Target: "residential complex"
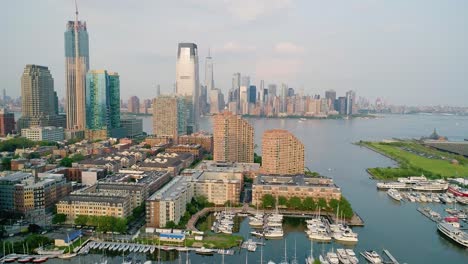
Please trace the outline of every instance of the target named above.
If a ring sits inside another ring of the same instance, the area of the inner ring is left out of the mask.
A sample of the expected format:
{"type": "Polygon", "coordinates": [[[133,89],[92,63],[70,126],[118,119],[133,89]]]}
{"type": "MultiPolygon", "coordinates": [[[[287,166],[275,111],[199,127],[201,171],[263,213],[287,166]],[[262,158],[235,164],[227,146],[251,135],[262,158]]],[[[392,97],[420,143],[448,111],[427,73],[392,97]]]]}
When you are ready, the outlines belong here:
{"type": "Polygon", "coordinates": [[[182,135],[178,137],[178,143],[181,144],[196,144],[200,145],[205,152],[213,153],[213,135],[206,132],[198,132],[190,135],[182,135]]]}
{"type": "Polygon", "coordinates": [[[13,133],[14,130],[15,132],[15,122],[14,113],[6,111],[8,110],[4,108],[3,108],[1,109],[0,110],[0,136],[3,137],[8,135],[9,134],[13,133]]]}
{"type": "Polygon", "coordinates": [[[179,97],[173,96],[159,96],[153,100],[153,132],[155,135],[168,136],[175,138],[179,135],[187,134],[187,120],[186,116],[187,112],[186,107],[188,107],[183,99],[179,97]]]}
{"type": "Polygon", "coordinates": [[[304,173],[305,160],[304,159],[304,146],[293,134],[286,130],[275,129],[273,130],[268,130],[264,132],[262,140],[262,172],[269,174],[281,174],[285,175],[292,174],[300,174],[304,173]]]}
{"type": "Polygon", "coordinates": [[[277,197],[282,196],[289,199],[294,196],[302,199],[309,197],[316,199],[322,198],[328,201],[332,199],[337,199],[338,201],[341,197],[341,190],[334,184],[332,179],[328,178],[310,177],[303,175],[267,175],[259,174],[254,180],[252,187],[252,205],[261,205],[263,196],[267,194],[271,195],[276,198],[277,197]]]}
{"type": "Polygon", "coordinates": [[[21,130],[21,135],[26,138],[33,141],[50,141],[55,142],[64,140],[64,131],[63,127],[58,127],[48,126],[46,127],[35,127],[25,128],[21,130]]]}
{"type": "Polygon", "coordinates": [[[213,116],[213,125],[214,133],[213,137],[214,141],[214,160],[218,161],[243,162],[252,163],[254,156],[254,131],[252,125],[240,116],[234,114],[228,111],[224,111],[224,112],[213,116]]]}

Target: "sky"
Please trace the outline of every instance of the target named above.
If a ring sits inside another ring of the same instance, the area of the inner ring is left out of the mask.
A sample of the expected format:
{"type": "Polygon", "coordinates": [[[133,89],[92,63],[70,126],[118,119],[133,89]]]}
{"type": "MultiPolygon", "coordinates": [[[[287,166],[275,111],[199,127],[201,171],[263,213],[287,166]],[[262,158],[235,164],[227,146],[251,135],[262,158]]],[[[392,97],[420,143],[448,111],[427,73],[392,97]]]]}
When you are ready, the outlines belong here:
{"type": "MultiPolygon", "coordinates": [[[[162,92],[168,93],[173,90],[178,42],[195,42],[199,47],[200,81],[204,83],[204,62],[210,48],[214,63],[215,86],[225,93],[231,88],[232,74],[236,72],[250,76],[253,83],[259,85],[260,81],[279,84],[284,83],[306,94],[324,94],[324,90],[333,89],[341,96],[348,90],[355,90],[357,95],[373,99],[380,97],[393,104],[468,106],[468,1],[458,0],[219,0],[175,0],[171,1],[149,0],[78,0],[80,19],[87,22],[90,44],[90,69],[105,69],[120,73],[122,100],[136,94],[141,98],[153,98],[156,93],[156,85],[160,83],[162,92]]],[[[61,98],[65,95],[64,33],[66,22],[74,19],[74,0],[3,0],[0,14],[0,89],[5,88],[9,96],[20,96],[20,77],[26,64],[36,64],[48,66],[54,78],[56,90],[61,98]]]]}

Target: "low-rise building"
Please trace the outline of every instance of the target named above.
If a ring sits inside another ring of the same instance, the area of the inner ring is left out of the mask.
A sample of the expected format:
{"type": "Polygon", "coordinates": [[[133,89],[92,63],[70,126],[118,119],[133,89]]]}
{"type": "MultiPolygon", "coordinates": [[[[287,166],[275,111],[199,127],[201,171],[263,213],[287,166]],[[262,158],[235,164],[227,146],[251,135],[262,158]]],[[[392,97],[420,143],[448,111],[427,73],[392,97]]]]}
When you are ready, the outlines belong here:
{"type": "Polygon", "coordinates": [[[194,161],[194,156],[189,153],[158,153],[155,157],[151,157],[147,158],[141,162],[136,165],[131,167],[131,169],[147,171],[157,171],[162,170],[166,171],[167,170],[171,172],[173,176],[178,175],[181,170],[190,166],[194,161]]]}
{"type": "Polygon", "coordinates": [[[157,228],[166,226],[167,222],[172,221],[177,224],[186,211],[186,204],[190,202],[193,197],[194,188],[190,177],[177,176],[170,182],[147,199],[146,204],[146,221],[147,227],[152,227],[157,228]]]}
{"type": "Polygon", "coordinates": [[[74,220],[78,215],[97,216],[110,216],[122,218],[129,216],[132,212],[129,195],[118,195],[106,193],[85,193],[75,192],[60,200],[56,205],[57,213],[62,214],[66,214],[69,221],[74,220]]]}
{"type": "Polygon", "coordinates": [[[63,141],[64,139],[64,131],[63,127],[58,127],[49,126],[45,127],[37,127],[23,128],[21,131],[21,135],[26,138],[33,141],[63,141]]]}
{"type": "Polygon", "coordinates": [[[265,175],[259,174],[254,180],[252,187],[252,203],[255,205],[260,205],[264,195],[269,194],[275,197],[283,196],[289,199],[289,198],[294,196],[302,199],[309,197],[316,199],[323,198],[328,201],[332,199],[341,199],[341,189],[334,184],[332,179],[323,177],[311,177],[304,175],[265,175]]]}
{"type": "Polygon", "coordinates": [[[201,145],[195,144],[177,144],[179,145],[174,145],[170,147],[166,148],[166,152],[171,153],[189,153],[193,155],[194,155],[195,159],[197,159],[201,158],[203,154],[203,149],[202,151],[201,145]]]}
{"type": "Polygon", "coordinates": [[[213,151],[213,135],[206,132],[199,132],[188,135],[180,135],[178,138],[178,143],[181,144],[196,144],[200,145],[205,152],[212,153],[213,151]]]}

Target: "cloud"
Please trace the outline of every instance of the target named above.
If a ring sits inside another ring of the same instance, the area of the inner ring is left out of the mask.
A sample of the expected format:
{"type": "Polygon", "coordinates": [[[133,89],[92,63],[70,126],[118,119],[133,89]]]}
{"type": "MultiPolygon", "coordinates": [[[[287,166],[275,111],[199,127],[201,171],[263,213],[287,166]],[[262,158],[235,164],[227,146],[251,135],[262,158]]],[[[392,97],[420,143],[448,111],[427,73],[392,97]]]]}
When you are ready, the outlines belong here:
{"type": "Polygon", "coordinates": [[[288,8],[292,6],[292,0],[235,0],[225,0],[224,2],[228,12],[235,18],[239,20],[247,22],[255,20],[261,16],[270,15],[275,13],[281,10],[288,8]]]}
{"type": "Polygon", "coordinates": [[[240,53],[251,52],[256,50],[256,47],[254,46],[241,44],[237,42],[233,41],[229,41],[231,42],[226,42],[223,46],[219,48],[215,48],[216,53],[217,52],[234,53],[240,53]]]}
{"type": "Polygon", "coordinates": [[[275,45],[274,50],[276,53],[287,54],[299,54],[304,53],[305,49],[303,48],[305,47],[299,46],[291,42],[280,42],[275,45]]]}

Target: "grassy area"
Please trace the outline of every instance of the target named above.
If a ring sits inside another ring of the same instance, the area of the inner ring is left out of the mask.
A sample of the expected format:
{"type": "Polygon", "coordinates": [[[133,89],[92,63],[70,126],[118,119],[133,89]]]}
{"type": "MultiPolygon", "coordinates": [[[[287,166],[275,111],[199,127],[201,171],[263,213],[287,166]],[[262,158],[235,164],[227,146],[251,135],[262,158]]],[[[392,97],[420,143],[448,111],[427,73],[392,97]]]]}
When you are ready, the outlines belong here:
{"type": "MultiPolygon", "coordinates": [[[[90,236],[84,236],[80,239],[78,239],[72,243],[71,247],[70,248],[72,253],[74,249],[80,246],[81,246],[81,244],[85,242],[89,237],[90,236]]],[[[69,247],[59,247],[59,249],[64,249],[64,253],[69,253],[69,247]]]]}
{"type": "Polygon", "coordinates": [[[468,177],[468,159],[459,155],[450,154],[436,150],[430,148],[422,145],[415,141],[401,141],[393,143],[373,142],[360,142],[359,145],[367,147],[391,158],[399,163],[399,168],[372,168],[368,169],[369,173],[376,179],[391,179],[399,177],[418,176],[422,174],[429,178],[464,177],[468,177]],[[458,160],[459,164],[451,164],[453,159],[458,160]]]}
{"type": "Polygon", "coordinates": [[[237,235],[219,234],[209,234],[211,235],[206,235],[203,240],[203,246],[207,248],[218,248],[225,249],[234,247],[239,245],[240,243],[243,239],[242,237],[237,235]]]}

